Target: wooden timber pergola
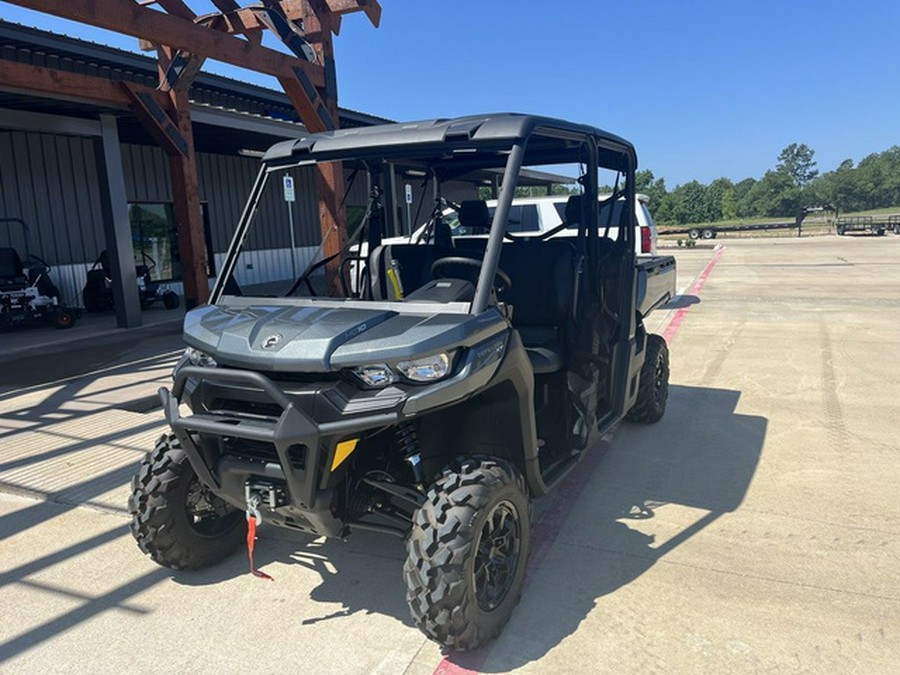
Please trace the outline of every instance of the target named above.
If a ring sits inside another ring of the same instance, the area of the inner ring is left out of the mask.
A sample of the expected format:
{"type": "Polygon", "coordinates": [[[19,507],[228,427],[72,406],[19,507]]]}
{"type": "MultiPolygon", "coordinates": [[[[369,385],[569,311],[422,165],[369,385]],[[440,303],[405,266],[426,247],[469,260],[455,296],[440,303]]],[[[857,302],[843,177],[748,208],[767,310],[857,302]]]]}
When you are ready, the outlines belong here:
{"type": "MultiPolygon", "coordinates": [[[[245,6],[235,0],[210,0],[219,12],[199,15],[183,0],[7,0],[21,6],[138,38],[143,49],[158,52],[159,85],[155,90],[141,85],[6,61],[0,71],[1,87],[76,99],[102,105],[127,106],[169,157],[186,307],[190,308],[208,301],[207,262],[188,94],[189,87],[207,58],[276,77],[295,108],[304,126],[313,133],[338,128],[337,89],[332,38],[339,33],[343,15],[363,11],[376,28],[382,12],[377,0],[269,0],[245,6]],[[272,50],[261,43],[266,29],[279,38],[288,51],[272,50]]],[[[342,209],[344,178],[341,165],[333,163],[317,168],[316,181],[325,257],[338,252],[346,241],[346,221],[342,209]]],[[[328,283],[337,284],[337,273],[331,269],[328,283]]]]}

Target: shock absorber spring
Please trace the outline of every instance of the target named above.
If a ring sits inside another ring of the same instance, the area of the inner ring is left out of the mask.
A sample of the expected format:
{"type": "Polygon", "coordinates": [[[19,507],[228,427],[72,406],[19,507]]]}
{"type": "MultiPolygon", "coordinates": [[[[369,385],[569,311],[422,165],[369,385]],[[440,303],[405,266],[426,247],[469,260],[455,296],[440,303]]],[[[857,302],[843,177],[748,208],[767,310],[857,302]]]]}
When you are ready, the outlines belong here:
{"type": "Polygon", "coordinates": [[[421,458],[419,445],[416,430],[414,426],[411,422],[403,422],[397,426],[395,435],[397,446],[405,461],[409,465],[414,477],[415,483],[421,487],[424,483],[424,472],[421,462],[421,458]]]}

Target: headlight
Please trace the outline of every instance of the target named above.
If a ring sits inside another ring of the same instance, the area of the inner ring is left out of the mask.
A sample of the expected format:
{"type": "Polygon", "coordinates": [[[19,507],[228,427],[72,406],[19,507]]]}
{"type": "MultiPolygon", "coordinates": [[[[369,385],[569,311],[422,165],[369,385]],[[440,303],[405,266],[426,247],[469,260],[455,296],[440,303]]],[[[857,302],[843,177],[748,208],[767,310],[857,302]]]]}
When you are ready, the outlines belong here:
{"type": "Polygon", "coordinates": [[[396,374],[385,364],[375,364],[371,365],[361,366],[352,369],[352,373],[358,378],[367,386],[373,388],[383,388],[393,383],[398,379],[396,374]]]}
{"type": "Polygon", "coordinates": [[[396,369],[406,378],[414,382],[433,382],[444,378],[449,374],[451,365],[451,359],[449,355],[445,353],[441,353],[434,355],[414,360],[399,362],[396,369]]]}
{"type": "Polygon", "coordinates": [[[186,356],[191,365],[205,367],[216,367],[217,363],[213,357],[199,350],[192,347],[188,347],[185,352],[185,356],[186,356]]]}

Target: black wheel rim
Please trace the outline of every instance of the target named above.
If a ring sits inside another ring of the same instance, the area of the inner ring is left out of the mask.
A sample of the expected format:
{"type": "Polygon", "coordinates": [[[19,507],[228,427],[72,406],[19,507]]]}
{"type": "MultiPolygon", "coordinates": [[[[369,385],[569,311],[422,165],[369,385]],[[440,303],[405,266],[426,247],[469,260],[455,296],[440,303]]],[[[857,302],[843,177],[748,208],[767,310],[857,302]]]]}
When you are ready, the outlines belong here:
{"type": "Polygon", "coordinates": [[[233,507],[204,487],[195,477],[188,488],[185,503],[185,511],[189,527],[199,536],[213,538],[223,534],[234,526],[234,522],[241,514],[233,507]]]}
{"type": "Polygon", "coordinates": [[[661,355],[657,360],[655,372],[655,380],[654,399],[657,403],[660,401],[665,379],[665,365],[664,360],[661,355]]]}
{"type": "Polygon", "coordinates": [[[514,581],[518,567],[520,554],[520,531],[518,513],[515,506],[510,501],[502,501],[493,508],[484,522],[476,544],[476,555],[473,571],[475,592],[478,605],[483,611],[494,611],[506,597],[514,581]]]}

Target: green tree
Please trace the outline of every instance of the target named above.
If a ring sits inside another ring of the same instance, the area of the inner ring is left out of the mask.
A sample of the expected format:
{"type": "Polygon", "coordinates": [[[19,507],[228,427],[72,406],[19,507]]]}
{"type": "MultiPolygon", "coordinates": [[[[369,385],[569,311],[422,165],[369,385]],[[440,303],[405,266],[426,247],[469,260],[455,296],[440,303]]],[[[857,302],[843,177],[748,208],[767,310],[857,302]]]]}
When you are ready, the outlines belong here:
{"type": "Polygon", "coordinates": [[[783,149],[778,157],[777,171],[787,174],[791,179],[795,187],[804,187],[818,175],[814,158],[815,151],[804,144],[792,143],[783,149]]]}
{"type": "Polygon", "coordinates": [[[747,217],[756,215],[751,202],[748,196],[757,182],[756,178],[747,178],[740,181],[734,185],[734,196],[736,204],[736,215],[739,217],[747,217]]]}
{"type": "Polygon", "coordinates": [[[732,220],[736,218],[738,213],[736,196],[734,186],[730,186],[725,189],[721,198],[721,215],[724,220],[732,220]]]}

